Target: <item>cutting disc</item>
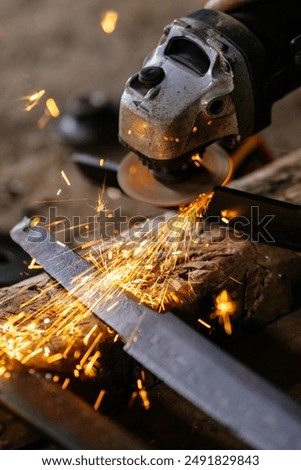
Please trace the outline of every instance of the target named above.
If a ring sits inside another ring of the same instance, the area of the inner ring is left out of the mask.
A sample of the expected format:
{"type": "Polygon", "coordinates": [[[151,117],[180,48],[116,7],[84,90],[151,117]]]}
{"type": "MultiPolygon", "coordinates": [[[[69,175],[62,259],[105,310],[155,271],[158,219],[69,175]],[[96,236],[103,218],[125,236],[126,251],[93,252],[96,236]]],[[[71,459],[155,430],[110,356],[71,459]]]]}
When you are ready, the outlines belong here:
{"type": "Polygon", "coordinates": [[[195,198],[201,193],[210,192],[215,186],[225,184],[231,178],[232,170],[231,160],[226,151],[221,148],[218,144],[212,144],[204,154],[201,168],[195,168],[194,174],[190,178],[180,182],[168,184],[157,179],[151,170],[141,162],[136,154],[131,152],[124,157],[120,165],[118,173],[118,182],[123,191],[131,198],[144,203],[160,207],[174,207],[191,202],[195,198]]]}

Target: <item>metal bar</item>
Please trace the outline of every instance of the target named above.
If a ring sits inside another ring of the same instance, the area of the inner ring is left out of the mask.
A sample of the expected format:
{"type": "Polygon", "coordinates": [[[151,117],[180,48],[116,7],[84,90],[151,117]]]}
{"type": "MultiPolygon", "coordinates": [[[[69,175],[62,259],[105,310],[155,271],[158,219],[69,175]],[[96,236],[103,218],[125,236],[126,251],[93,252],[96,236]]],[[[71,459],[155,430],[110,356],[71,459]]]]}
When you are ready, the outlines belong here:
{"type": "Polygon", "coordinates": [[[221,213],[225,211],[230,214],[229,225],[235,227],[238,233],[242,233],[253,242],[262,242],[287,248],[300,252],[301,250],[301,206],[287,202],[277,200],[259,195],[257,195],[231,188],[218,186],[214,190],[214,195],[207,212],[207,218],[211,216],[215,218],[219,216],[215,223],[222,224],[221,213]]]}
{"type": "Polygon", "coordinates": [[[16,362],[9,378],[0,377],[0,399],[3,404],[57,442],[64,448],[71,449],[141,449],[146,448],[143,444],[120,426],[94,410],[86,403],[68,390],[63,390],[57,385],[47,380],[37,373],[30,373],[26,367],[16,362]]]}
{"type": "Polygon", "coordinates": [[[272,449],[301,449],[301,407],[271,385],[241,364],[211,342],[193,330],[171,313],[160,315],[150,309],[138,304],[123,294],[118,297],[119,303],[107,313],[107,305],[96,303],[93,295],[92,303],[89,294],[74,291],[74,280],[77,273],[90,273],[95,269],[69,249],[59,245],[59,251],[53,238],[49,237],[40,243],[28,242],[28,233],[25,228],[28,222],[25,221],[14,228],[11,233],[12,238],[43,266],[45,270],[66,288],[71,290],[87,307],[91,308],[95,315],[117,331],[121,331],[126,344],[124,349],[132,356],[164,382],[192,403],[232,430],[234,434],[255,448],[272,449]],[[67,267],[63,269],[65,259],[67,267]]]}

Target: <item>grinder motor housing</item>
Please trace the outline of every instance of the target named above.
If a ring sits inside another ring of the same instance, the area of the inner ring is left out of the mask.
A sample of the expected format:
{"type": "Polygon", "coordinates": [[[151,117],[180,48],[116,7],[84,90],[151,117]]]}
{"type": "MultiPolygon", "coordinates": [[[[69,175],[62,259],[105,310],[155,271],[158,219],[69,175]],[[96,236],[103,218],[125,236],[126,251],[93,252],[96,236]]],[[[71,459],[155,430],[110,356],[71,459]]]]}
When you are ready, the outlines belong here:
{"type": "Polygon", "coordinates": [[[203,9],[176,20],[166,27],[157,47],[146,57],[142,69],[127,81],[121,100],[119,122],[119,138],[122,143],[137,154],[148,167],[152,169],[159,178],[172,182],[172,174],[182,173],[195,164],[192,157],[196,152],[202,153],[207,146],[219,140],[225,148],[233,148],[241,140],[259,131],[271,123],[271,105],[299,85],[301,78],[301,2],[290,0],[285,2],[276,0],[255,2],[227,14],[216,10],[203,9]]]}

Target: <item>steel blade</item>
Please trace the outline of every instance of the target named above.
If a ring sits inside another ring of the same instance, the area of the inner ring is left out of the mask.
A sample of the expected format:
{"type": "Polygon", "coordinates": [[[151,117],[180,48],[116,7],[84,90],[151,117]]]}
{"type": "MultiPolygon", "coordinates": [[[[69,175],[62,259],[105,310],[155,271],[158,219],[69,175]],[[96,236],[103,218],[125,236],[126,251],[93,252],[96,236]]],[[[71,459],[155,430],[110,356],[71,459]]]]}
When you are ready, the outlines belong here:
{"type": "MultiPolygon", "coordinates": [[[[105,305],[96,305],[95,298],[91,304],[88,295],[79,296],[80,300],[102,320],[117,331],[121,331],[126,344],[124,349],[133,357],[169,386],[185,398],[227,427],[237,436],[256,449],[301,449],[301,407],[288,397],[188,326],[171,313],[161,315],[121,294],[119,303],[108,313],[105,305]]],[[[74,277],[80,273],[90,273],[94,269],[84,260],[67,248],[56,244],[51,236],[39,243],[30,242],[26,230],[28,221],[24,221],[14,228],[11,233],[12,238],[43,266],[45,270],[68,290],[74,290],[74,277]]]]}

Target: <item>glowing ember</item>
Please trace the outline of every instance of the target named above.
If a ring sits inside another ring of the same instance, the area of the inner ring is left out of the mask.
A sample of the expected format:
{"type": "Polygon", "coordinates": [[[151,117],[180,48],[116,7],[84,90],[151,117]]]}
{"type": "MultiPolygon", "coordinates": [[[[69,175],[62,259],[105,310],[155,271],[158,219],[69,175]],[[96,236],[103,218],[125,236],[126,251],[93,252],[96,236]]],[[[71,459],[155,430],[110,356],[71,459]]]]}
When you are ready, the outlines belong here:
{"type": "Polygon", "coordinates": [[[117,22],[118,18],[118,14],[116,11],[112,10],[107,10],[102,16],[101,21],[100,19],[100,24],[104,32],[108,34],[113,33],[116,27],[117,22]]]}
{"type": "Polygon", "coordinates": [[[236,302],[234,302],[229,294],[226,290],[222,290],[215,300],[215,310],[210,316],[211,319],[218,319],[218,321],[224,325],[225,332],[229,335],[233,334],[232,333],[232,327],[230,319],[231,315],[235,313],[237,309],[236,302]]]}

